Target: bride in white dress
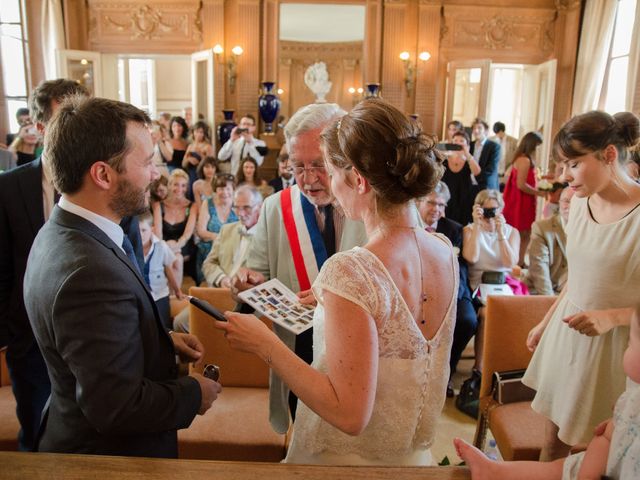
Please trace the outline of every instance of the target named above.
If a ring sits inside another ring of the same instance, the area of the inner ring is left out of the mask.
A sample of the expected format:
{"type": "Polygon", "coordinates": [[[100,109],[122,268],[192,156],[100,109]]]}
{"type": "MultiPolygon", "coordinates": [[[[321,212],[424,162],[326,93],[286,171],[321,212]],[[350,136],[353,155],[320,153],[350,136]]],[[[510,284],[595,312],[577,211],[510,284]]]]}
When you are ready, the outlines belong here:
{"type": "Polygon", "coordinates": [[[230,346],[259,355],[284,380],[299,399],[292,441],[285,461],[290,463],[335,464],[431,465],[430,447],[434,439],[437,420],[442,410],[449,373],[448,361],[454,327],[458,283],[457,261],[447,238],[427,232],[417,226],[413,200],[431,193],[443,171],[434,151],[436,139],[423,134],[415,123],[394,107],[379,99],[364,101],[322,133],[322,142],[333,195],[348,217],[364,221],[369,241],[364,247],[336,254],[325,262],[313,286],[318,305],[314,317],[314,362],[309,366],[284,345],[275,334],[254,316],[227,312],[228,322],[216,322],[216,327],[225,330],[230,346]]]}

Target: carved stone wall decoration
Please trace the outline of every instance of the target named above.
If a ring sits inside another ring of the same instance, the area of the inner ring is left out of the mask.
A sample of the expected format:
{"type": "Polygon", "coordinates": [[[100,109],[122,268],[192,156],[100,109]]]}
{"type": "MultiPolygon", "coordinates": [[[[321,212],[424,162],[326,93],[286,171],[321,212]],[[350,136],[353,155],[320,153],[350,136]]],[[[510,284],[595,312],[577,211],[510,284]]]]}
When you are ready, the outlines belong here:
{"type": "Polygon", "coordinates": [[[510,56],[531,57],[532,61],[542,61],[552,56],[555,40],[554,35],[556,11],[551,9],[537,9],[511,8],[506,15],[504,9],[493,7],[487,7],[480,10],[476,8],[464,6],[445,6],[441,32],[441,46],[446,51],[472,51],[474,55],[481,54],[484,49],[486,56],[497,61],[496,56],[502,56],[506,59],[510,56]]]}
{"type": "Polygon", "coordinates": [[[123,51],[150,52],[171,50],[176,51],[193,51],[199,49],[203,36],[203,29],[201,17],[202,3],[197,0],[148,0],[144,3],[132,0],[117,2],[95,1],[89,0],[89,40],[92,49],[100,51],[123,51]]]}

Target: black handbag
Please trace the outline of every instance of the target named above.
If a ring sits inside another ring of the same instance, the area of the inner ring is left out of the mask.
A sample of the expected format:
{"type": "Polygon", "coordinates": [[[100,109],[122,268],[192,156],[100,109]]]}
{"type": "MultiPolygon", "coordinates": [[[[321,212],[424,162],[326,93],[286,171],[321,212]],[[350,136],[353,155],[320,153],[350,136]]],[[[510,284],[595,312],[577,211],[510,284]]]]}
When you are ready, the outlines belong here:
{"type": "Polygon", "coordinates": [[[479,396],[481,381],[481,373],[477,370],[472,370],[472,376],[464,381],[461,387],[460,392],[455,401],[456,408],[466,414],[475,419],[478,419],[479,407],[479,396]]]}

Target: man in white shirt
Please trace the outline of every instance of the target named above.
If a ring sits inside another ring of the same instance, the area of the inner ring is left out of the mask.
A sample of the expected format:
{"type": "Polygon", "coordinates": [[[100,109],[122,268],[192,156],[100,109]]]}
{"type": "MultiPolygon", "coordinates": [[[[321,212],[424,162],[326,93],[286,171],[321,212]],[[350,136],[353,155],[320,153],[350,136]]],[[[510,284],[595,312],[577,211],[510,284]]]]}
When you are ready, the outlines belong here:
{"type": "Polygon", "coordinates": [[[218,153],[218,168],[221,173],[230,173],[236,176],[241,163],[241,160],[248,156],[254,159],[260,167],[264,160],[264,156],[259,152],[258,148],[266,148],[266,143],[259,139],[254,138],[255,129],[256,129],[255,118],[249,114],[242,117],[239,124],[231,132],[229,140],[224,144],[218,153]]]}
{"type": "Polygon", "coordinates": [[[489,140],[493,141],[501,146],[498,167],[498,171],[499,181],[501,185],[505,183],[505,177],[513,161],[513,156],[517,148],[518,143],[518,139],[507,134],[505,124],[501,122],[495,122],[492,128],[495,135],[489,138],[489,140]]]}
{"type": "Polygon", "coordinates": [[[202,358],[203,346],[194,336],[168,332],[162,327],[153,297],[146,284],[129,239],[118,224],[122,218],[148,211],[149,185],[158,175],[153,159],[153,146],[149,129],[150,120],[144,112],[131,105],[106,99],[73,97],[63,102],[47,129],[44,155],[61,198],[35,239],[30,253],[24,280],[24,299],[31,326],[48,368],[52,394],[44,412],[37,445],[38,451],[132,456],[177,457],[177,429],[188,427],[197,413],[205,413],[222,389],[218,383],[197,374],[179,378],[175,355],[190,361],[202,358]]]}

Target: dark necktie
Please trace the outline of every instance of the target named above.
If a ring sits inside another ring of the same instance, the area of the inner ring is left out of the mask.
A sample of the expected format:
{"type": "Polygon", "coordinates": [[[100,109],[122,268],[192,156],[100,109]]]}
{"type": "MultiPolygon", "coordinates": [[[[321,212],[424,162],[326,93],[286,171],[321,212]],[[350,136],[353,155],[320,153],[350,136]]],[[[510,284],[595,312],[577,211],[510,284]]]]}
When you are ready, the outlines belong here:
{"type": "Polygon", "coordinates": [[[332,255],[336,252],[335,237],[335,231],[333,219],[333,209],[331,204],[324,207],[322,207],[324,212],[324,228],[322,234],[324,242],[328,257],[332,255]]]}
{"type": "Polygon", "coordinates": [[[133,247],[127,235],[124,235],[122,245],[123,250],[135,268],[137,272],[141,274],[140,270],[133,247]]]}

